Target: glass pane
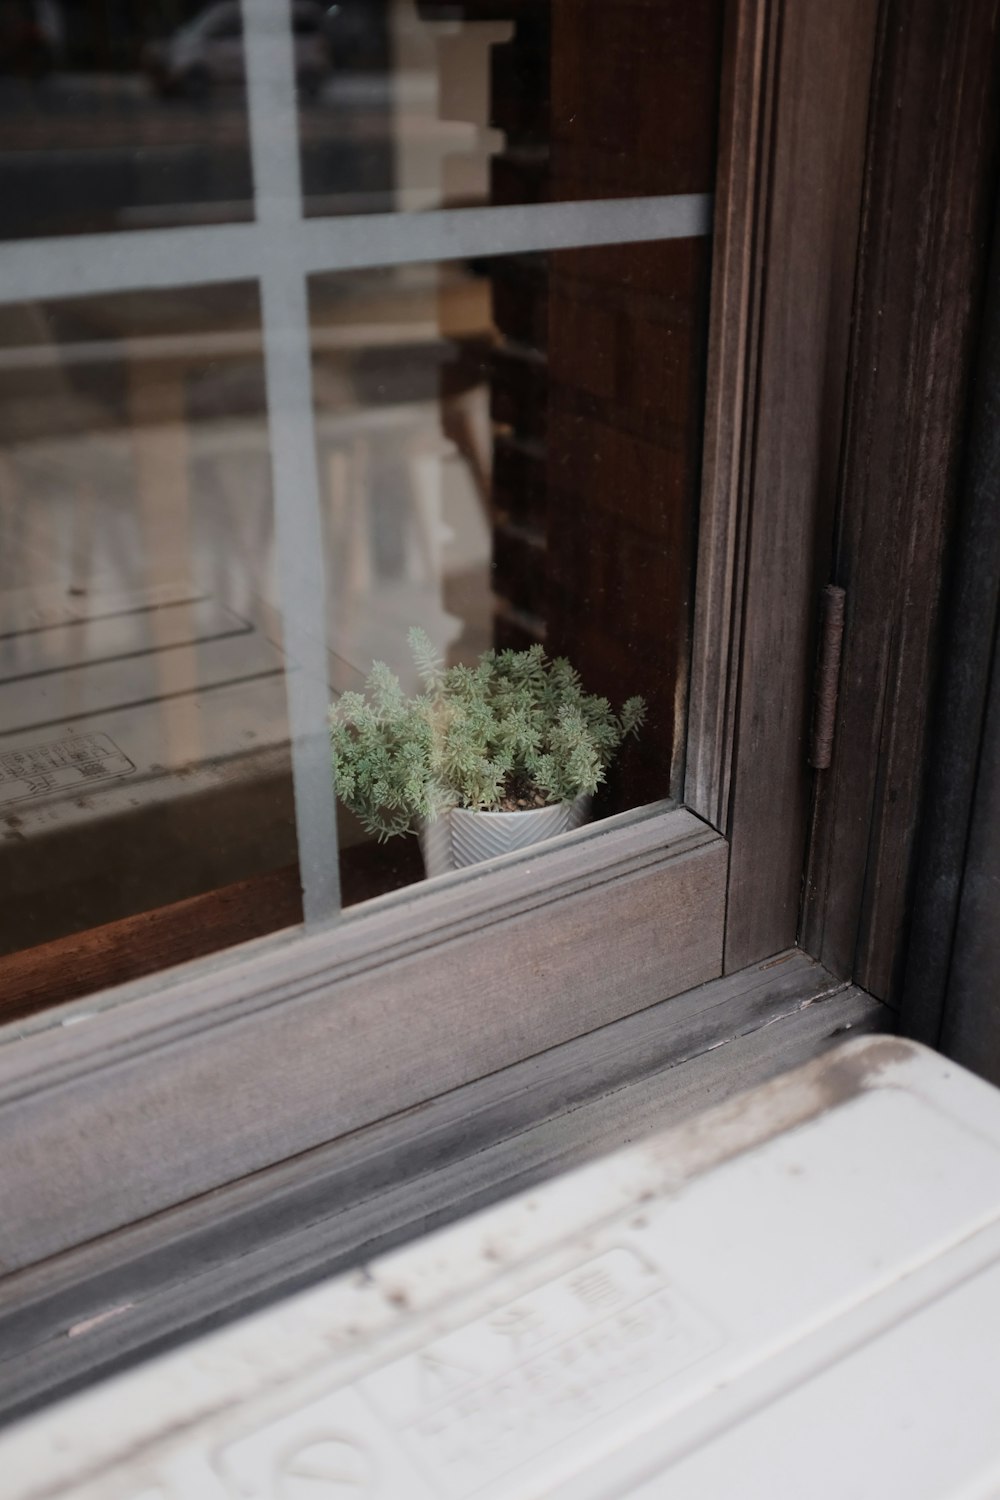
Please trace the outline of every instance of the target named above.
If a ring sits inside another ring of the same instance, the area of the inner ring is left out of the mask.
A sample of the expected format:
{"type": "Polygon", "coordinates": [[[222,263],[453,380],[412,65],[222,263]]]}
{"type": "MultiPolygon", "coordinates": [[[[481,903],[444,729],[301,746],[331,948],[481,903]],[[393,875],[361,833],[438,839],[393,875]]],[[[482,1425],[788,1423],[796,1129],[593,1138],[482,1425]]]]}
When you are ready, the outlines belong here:
{"type": "Polygon", "coordinates": [[[95,4],[82,0],[4,0],[0,8],[0,239],[244,220],[253,217],[252,192],[238,4],[233,0],[160,0],[156,3],[95,4]]]}
{"type": "MultiPolygon", "coordinates": [[[[55,1001],[299,922],[335,916],[332,764],[347,704],[381,660],[412,696],[422,689],[407,638],[416,626],[445,670],[536,647],[573,663],[582,685],[505,660],[498,666],[505,727],[487,755],[493,793],[443,787],[452,807],[598,817],[677,793],[680,781],[704,385],[721,0],[341,0],[336,4],[161,0],[155,6],[20,0],[0,10],[0,239],[126,228],[85,289],[120,273],[107,295],[66,298],[76,285],[78,244],[7,248],[0,314],[0,831],[0,956],[23,949],[22,994],[55,1001]],[[497,214],[406,214],[327,229],[301,220],[290,163],[299,144],[306,216],[494,205],[497,214]],[[699,194],[699,211],[655,204],[655,233],[702,236],[650,241],[650,205],[539,212],[546,202],[699,194]],[[248,235],[212,225],[253,215],[247,113],[269,210],[248,235]],[[200,236],[144,236],[146,226],[207,223],[200,236]],[[32,955],[64,943],[38,985],[32,955]],[[260,281],[206,287],[219,270],[260,281]],[[637,739],[629,730],[639,696],[646,716],[637,739]],[[574,249],[550,229],[571,218],[574,249]]],[[[434,798],[366,808],[342,775],[336,815],[342,900],[348,906],[438,872],[436,852],[415,833],[434,798]]],[[[434,756],[450,742],[433,707],[434,756]]]]}
{"type": "MultiPolygon", "coordinates": [[[[274,573],[271,483],[257,291],[250,284],[0,307],[0,891],[0,954],[53,942],[92,928],[104,928],[105,982],[158,967],[300,920],[284,662],[274,573]],[[136,926],[127,919],[155,911],[157,923],[136,926]]],[[[74,983],[76,951],[46,973],[49,1000],[74,983]]]]}
{"type": "MultiPolygon", "coordinates": [[[[644,698],[648,716],[637,738],[626,737],[594,802],[596,816],[657,800],[679,790],[701,436],[710,242],[701,238],[315,277],[311,293],[317,437],[326,530],[331,686],[336,696],[362,687],[374,659],[386,663],[409,695],[422,691],[407,639],[411,627],[423,629],[446,664],[473,664],[490,648],[525,650],[535,643],[572,661],[587,692],[608,698],[616,713],[633,694],[644,698]]],[[[380,844],[364,826],[365,811],[384,817],[361,799],[360,818],[342,818],[342,873],[347,901],[423,877],[424,868],[412,833],[380,844]]],[[[514,773],[504,783],[503,808],[518,805],[514,773]]]]}
{"type": "Polygon", "coordinates": [[[306,213],[319,215],[710,192],[713,175],[722,4],[672,0],[339,0],[323,17],[329,57],[307,63],[305,41],[296,43],[302,102],[300,124],[306,213]]]}

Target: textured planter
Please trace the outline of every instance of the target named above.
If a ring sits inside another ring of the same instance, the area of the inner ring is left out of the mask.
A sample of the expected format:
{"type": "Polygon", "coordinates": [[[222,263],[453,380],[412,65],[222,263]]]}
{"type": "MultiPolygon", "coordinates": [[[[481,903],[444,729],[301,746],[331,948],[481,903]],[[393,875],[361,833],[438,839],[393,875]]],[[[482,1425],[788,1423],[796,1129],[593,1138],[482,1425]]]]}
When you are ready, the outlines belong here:
{"type": "Polygon", "coordinates": [[[480,812],[456,809],[421,827],[419,836],[426,874],[431,877],[476,864],[494,857],[527,847],[578,827],[589,820],[592,798],[584,793],[573,801],[539,809],[513,812],[480,812]]]}

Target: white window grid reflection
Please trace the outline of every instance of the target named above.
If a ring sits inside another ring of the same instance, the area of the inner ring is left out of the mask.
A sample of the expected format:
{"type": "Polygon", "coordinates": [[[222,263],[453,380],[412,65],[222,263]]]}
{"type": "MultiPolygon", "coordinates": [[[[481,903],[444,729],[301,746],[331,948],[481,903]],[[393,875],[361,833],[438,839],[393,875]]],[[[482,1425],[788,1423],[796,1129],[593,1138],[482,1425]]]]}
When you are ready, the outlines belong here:
{"type": "Polygon", "coordinates": [[[700,194],[359,215],[307,220],[303,214],[291,8],[284,0],[242,0],[255,219],[252,223],[141,230],[17,241],[0,247],[0,303],[251,281],[259,286],[275,517],[275,547],[283,626],[296,823],[305,924],[312,929],[341,915],[335,805],[327,732],[326,592],[312,394],[308,299],[309,275],[405,264],[702,236],[711,233],[711,195],[700,194]]]}

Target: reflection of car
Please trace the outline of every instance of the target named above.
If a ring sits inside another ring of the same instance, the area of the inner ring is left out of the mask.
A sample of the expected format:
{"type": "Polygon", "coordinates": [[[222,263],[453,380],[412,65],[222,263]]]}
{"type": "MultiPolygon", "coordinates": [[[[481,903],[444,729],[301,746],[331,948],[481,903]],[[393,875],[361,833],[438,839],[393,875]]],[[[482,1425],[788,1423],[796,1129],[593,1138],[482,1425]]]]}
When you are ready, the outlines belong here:
{"type": "MultiPolygon", "coordinates": [[[[160,91],[166,94],[180,92],[203,97],[214,85],[242,82],[244,75],[242,19],[238,0],[217,0],[164,42],[148,44],[143,54],[143,65],[160,91]]],[[[306,0],[297,0],[293,7],[293,24],[296,73],[300,87],[310,93],[319,88],[331,65],[329,44],[324,29],[324,13],[320,5],[306,0]]]]}

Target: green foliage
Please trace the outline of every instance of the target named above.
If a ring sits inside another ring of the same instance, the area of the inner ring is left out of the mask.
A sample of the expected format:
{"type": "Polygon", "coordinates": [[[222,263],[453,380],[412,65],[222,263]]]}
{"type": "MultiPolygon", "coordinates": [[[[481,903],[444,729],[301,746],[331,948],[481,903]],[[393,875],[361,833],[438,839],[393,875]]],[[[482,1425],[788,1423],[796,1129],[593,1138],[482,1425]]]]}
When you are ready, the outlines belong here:
{"type": "Polygon", "coordinates": [[[381,840],[405,832],[453,807],[496,811],[507,797],[540,795],[548,805],[596,791],[626,734],[636,734],[646,714],[643,698],[629,698],[617,716],[606,699],[584,692],[578,674],[564,657],[549,661],[540,645],[524,651],[486,651],[475,665],[446,668],[425,632],[413,628],[408,639],[425,691],[407,699],[395,674],[382,662],[374,663],[363,693],[346,692],[330,710],[332,754],[338,795],[381,840]]]}

